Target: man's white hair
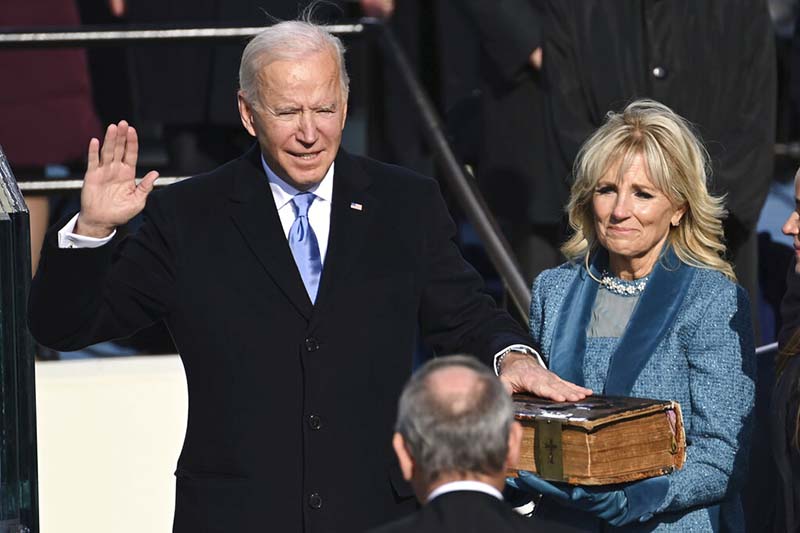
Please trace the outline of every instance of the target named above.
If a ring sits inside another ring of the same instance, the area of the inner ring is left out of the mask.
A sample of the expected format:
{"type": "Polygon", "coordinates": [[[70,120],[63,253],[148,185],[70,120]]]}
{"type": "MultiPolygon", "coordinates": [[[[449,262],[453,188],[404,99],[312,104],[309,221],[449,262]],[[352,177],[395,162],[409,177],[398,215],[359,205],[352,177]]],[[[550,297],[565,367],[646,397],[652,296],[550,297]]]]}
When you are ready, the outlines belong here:
{"type": "Polygon", "coordinates": [[[329,51],[336,62],[339,72],[340,87],[342,96],[346,101],[349,90],[349,77],[346,71],[344,56],[345,49],[340,39],[321,26],[305,20],[279,22],[263,30],[250,41],[243,52],[239,70],[239,79],[240,89],[246,102],[257,107],[259,86],[258,73],[269,64],[275,61],[295,61],[317,53],[329,51]]]}

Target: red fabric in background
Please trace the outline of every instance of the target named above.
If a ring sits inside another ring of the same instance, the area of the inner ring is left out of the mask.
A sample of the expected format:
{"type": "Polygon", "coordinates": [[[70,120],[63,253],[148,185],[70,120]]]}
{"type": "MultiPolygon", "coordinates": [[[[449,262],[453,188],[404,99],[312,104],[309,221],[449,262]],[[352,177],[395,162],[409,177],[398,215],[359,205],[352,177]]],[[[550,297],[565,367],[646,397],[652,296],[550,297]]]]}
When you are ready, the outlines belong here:
{"type": "MultiPolygon", "coordinates": [[[[0,143],[13,167],[27,167],[61,163],[85,157],[89,139],[101,133],[100,123],[94,110],[86,56],[84,49],[0,50],[0,143]]],[[[13,27],[54,26],[76,26],[81,23],[74,0],[4,0],[0,15],[0,31],[13,31],[13,27]]]]}

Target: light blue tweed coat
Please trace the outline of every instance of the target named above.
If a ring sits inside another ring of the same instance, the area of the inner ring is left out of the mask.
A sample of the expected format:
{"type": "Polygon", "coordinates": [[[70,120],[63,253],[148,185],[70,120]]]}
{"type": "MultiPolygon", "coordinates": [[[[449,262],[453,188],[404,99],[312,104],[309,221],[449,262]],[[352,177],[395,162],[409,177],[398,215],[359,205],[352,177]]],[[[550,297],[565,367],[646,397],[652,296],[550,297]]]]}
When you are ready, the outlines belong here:
{"type": "MultiPolygon", "coordinates": [[[[609,382],[628,382],[629,396],[678,401],[682,407],[687,441],[687,460],[684,468],[668,476],[669,486],[666,498],[655,510],[655,516],[647,522],[631,524],[617,529],[627,532],[652,531],[689,532],[744,531],[744,524],[738,492],[745,473],[755,387],[755,357],[748,302],[745,291],[718,272],[681,265],[679,274],[652,275],[622,338],[585,338],[586,326],[565,303],[568,293],[575,299],[574,286],[597,284],[586,279],[587,272],[583,266],[568,263],[540,274],[534,282],[530,317],[532,336],[552,369],[580,366],[568,377],[601,394],[609,382]],[[567,354],[555,347],[558,335],[585,339],[585,351],[581,345],[567,354]],[[649,341],[641,339],[652,339],[653,345],[643,347],[636,360],[623,360],[649,341]],[[618,344],[627,338],[625,353],[612,356],[618,344]],[[684,283],[678,288],[667,275],[677,276],[682,274],[684,283]],[[668,284],[672,285],[672,294],[654,296],[655,291],[669,292],[668,284]],[[553,355],[564,359],[555,362],[553,355]]],[[[614,531],[618,530],[585,515],[582,525],[589,531],[614,531]]],[[[573,524],[580,513],[562,508],[554,510],[573,524]]],[[[593,304],[595,289],[592,295],[583,299],[593,304]]],[[[618,387],[609,393],[620,393],[618,387]]]]}

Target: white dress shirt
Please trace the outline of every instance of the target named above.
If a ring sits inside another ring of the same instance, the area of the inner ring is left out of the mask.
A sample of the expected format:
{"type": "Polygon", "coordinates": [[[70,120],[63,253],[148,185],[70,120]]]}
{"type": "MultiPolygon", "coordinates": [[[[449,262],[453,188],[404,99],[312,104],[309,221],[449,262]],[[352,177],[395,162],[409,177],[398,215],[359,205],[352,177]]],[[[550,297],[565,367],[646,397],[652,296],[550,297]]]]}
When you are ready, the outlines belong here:
{"type": "Polygon", "coordinates": [[[469,491],[482,492],[503,501],[502,493],[495,487],[485,483],[473,480],[462,480],[446,483],[439,486],[430,493],[427,498],[427,502],[431,501],[442,494],[458,491],[469,491]]]}
{"type": "MultiPolygon", "coordinates": [[[[316,197],[309,207],[308,220],[317,238],[321,260],[324,266],[330,230],[330,223],[334,174],[334,164],[332,163],[322,180],[307,191],[313,193],[316,197]]],[[[291,227],[296,218],[295,209],[291,201],[295,195],[301,192],[284,181],[271,170],[262,156],[262,164],[266,173],[284,233],[287,238],[291,227]]]]}

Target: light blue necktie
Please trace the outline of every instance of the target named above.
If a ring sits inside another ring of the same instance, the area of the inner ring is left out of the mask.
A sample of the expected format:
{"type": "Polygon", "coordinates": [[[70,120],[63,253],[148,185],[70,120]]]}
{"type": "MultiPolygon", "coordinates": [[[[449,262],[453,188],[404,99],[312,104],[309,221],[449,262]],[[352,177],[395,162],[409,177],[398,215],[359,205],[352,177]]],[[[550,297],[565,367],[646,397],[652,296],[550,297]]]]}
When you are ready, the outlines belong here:
{"type": "Polygon", "coordinates": [[[303,192],[294,196],[292,202],[295,208],[296,218],[289,231],[288,242],[307,292],[312,302],[316,300],[322,269],[322,265],[317,238],[308,220],[308,209],[316,197],[313,193],[303,192]]]}

